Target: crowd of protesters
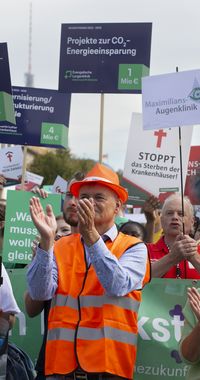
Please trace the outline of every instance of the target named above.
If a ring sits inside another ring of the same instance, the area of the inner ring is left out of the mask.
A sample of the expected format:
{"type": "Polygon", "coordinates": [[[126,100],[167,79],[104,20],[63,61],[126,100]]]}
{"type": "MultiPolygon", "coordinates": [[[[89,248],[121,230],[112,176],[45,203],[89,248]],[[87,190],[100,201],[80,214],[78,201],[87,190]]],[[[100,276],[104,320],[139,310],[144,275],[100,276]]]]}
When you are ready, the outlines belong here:
{"type": "MultiPolygon", "coordinates": [[[[25,295],[25,307],[29,316],[34,317],[44,311],[45,334],[36,367],[36,380],[92,379],[132,379],[137,350],[137,336],[138,330],[137,317],[139,305],[142,299],[142,288],[150,281],[150,277],[200,280],[200,221],[194,214],[194,210],[189,198],[175,193],[168,197],[161,206],[158,198],[152,195],[145,201],[142,211],[147,219],[145,224],[130,220],[121,212],[128,201],[128,193],[119,183],[118,175],[106,166],[98,164],[87,174],[77,173],[69,180],[61,215],[55,216],[50,204],[44,211],[39,198],[47,197],[47,193],[37,188],[30,201],[30,213],[39,235],[33,242],[33,259],[27,269],[27,291],[25,295]]],[[[197,288],[188,289],[188,301],[186,306],[184,331],[180,346],[181,357],[192,365],[188,377],[197,380],[200,372],[200,298],[197,288]]],[[[3,284],[0,288],[0,328],[3,332],[6,324],[6,335],[14,323],[15,314],[19,312],[13,293],[9,278],[2,263],[3,284]]],[[[2,245],[5,217],[5,203],[0,203],[1,249],[2,245]]],[[[2,188],[5,184],[4,177],[0,176],[2,188]]]]}

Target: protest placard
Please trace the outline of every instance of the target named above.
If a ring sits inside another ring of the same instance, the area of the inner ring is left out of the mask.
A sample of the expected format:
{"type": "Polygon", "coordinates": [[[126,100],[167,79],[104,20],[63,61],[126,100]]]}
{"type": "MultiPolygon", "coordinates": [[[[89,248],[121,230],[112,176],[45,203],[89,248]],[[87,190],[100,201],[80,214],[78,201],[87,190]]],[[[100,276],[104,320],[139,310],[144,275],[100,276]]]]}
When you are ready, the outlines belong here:
{"type": "MultiPolygon", "coordinates": [[[[128,143],[123,175],[123,184],[129,191],[129,198],[128,202],[137,205],[141,205],[148,197],[150,193],[158,197],[162,202],[166,196],[173,192],[180,192],[180,164],[178,128],[159,130],[153,130],[145,131],[142,127],[142,118],[141,114],[133,114],[132,117],[130,130],[128,139],[128,143]]],[[[183,160],[182,164],[183,172],[183,180],[185,184],[191,139],[192,135],[192,127],[185,127],[182,132],[182,144],[183,160]]]]}
{"type": "Polygon", "coordinates": [[[96,23],[94,24],[62,24],[61,35],[60,63],[59,74],[59,90],[64,92],[77,93],[141,93],[141,77],[149,74],[150,60],[151,37],[152,23],[96,23]]]}
{"type": "Polygon", "coordinates": [[[200,70],[193,70],[147,77],[142,78],[142,103],[143,127],[145,130],[156,129],[161,129],[165,128],[199,124],[200,122],[200,70]]]}
{"type": "MultiPolygon", "coordinates": [[[[4,235],[3,250],[3,261],[10,263],[21,263],[25,264],[29,263],[32,259],[32,242],[35,238],[38,233],[33,223],[30,215],[29,206],[29,200],[34,194],[30,192],[26,191],[19,191],[9,190],[7,194],[6,215],[4,235]]],[[[47,204],[51,204],[55,215],[60,214],[61,210],[61,196],[58,194],[49,194],[48,198],[44,199],[41,198],[41,202],[44,208],[45,208],[47,204]]]]}
{"type": "Polygon", "coordinates": [[[193,286],[199,286],[199,280],[196,284],[191,280],[183,280],[179,281],[172,279],[167,279],[152,279],[151,283],[146,286],[143,291],[143,301],[140,306],[138,327],[139,331],[137,358],[134,377],[134,380],[156,379],[161,380],[164,378],[167,380],[174,379],[180,380],[186,377],[189,368],[188,364],[182,361],[179,352],[179,344],[181,337],[184,321],[183,309],[185,305],[187,297],[187,288],[193,286]]]}
{"type": "Polygon", "coordinates": [[[21,190],[22,188],[23,187],[23,190],[29,191],[33,189],[36,186],[40,187],[43,181],[44,177],[37,174],[33,173],[29,171],[26,171],[25,173],[25,177],[23,186],[21,184],[16,185],[15,189],[17,190],[21,190]]]}
{"type": "Polygon", "coordinates": [[[190,199],[193,205],[200,205],[200,146],[191,146],[190,151],[186,180],[185,187],[185,195],[187,195],[190,199]]]}
{"type": "Polygon", "coordinates": [[[59,148],[66,148],[68,145],[68,134],[69,120],[71,95],[66,93],[61,93],[55,90],[40,89],[24,87],[12,87],[16,119],[16,126],[4,125],[0,127],[0,134],[1,142],[5,143],[34,146],[41,146],[59,148]]]}
{"type": "Polygon", "coordinates": [[[52,193],[65,194],[67,190],[67,184],[68,182],[60,176],[58,175],[56,178],[54,183],[52,187],[52,193]]]}
{"type": "Polygon", "coordinates": [[[9,180],[16,180],[18,181],[22,175],[23,155],[22,149],[21,146],[9,146],[11,147],[7,147],[0,149],[0,172],[6,179],[7,181],[8,179],[7,184],[9,183],[9,180]]]}

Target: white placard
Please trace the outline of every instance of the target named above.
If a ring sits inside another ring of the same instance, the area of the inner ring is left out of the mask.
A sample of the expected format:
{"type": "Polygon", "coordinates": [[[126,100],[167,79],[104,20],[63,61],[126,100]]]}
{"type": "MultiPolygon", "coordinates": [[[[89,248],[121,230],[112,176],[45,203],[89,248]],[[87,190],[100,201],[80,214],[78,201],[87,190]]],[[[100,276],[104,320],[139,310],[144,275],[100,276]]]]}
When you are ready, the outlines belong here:
{"type": "Polygon", "coordinates": [[[200,70],[193,70],[189,71],[185,71],[176,73],[146,77],[142,78],[142,101],[143,123],[143,129],[148,130],[182,126],[200,124],[200,70]]]}
{"type": "Polygon", "coordinates": [[[62,177],[58,175],[59,176],[57,176],[52,188],[52,193],[54,193],[65,194],[67,190],[67,181],[62,178],[62,177]]]}
{"type": "MultiPolygon", "coordinates": [[[[123,176],[125,180],[139,191],[149,193],[159,197],[161,194],[171,192],[180,191],[181,180],[180,179],[180,161],[179,138],[179,132],[178,128],[153,131],[155,130],[145,131],[142,127],[142,115],[133,113],[132,116],[131,125],[129,134],[128,143],[123,176]]],[[[182,164],[183,184],[185,184],[192,132],[193,128],[191,127],[186,127],[181,130],[182,136],[181,140],[182,154],[182,164]]]]}
{"type": "Polygon", "coordinates": [[[1,174],[7,179],[11,179],[18,180],[22,175],[23,158],[23,154],[21,146],[13,146],[15,147],[10,147],[2,148],[0,151],[0,174],[1,174]]]}
{"type": "Polygon", "coordinates": [[[31,182],[35,184],[40,186],[42,184],[44,177],[34,173],[27,171],[26,170],[25,177],[25,181],[27,182],[31,182]]]}

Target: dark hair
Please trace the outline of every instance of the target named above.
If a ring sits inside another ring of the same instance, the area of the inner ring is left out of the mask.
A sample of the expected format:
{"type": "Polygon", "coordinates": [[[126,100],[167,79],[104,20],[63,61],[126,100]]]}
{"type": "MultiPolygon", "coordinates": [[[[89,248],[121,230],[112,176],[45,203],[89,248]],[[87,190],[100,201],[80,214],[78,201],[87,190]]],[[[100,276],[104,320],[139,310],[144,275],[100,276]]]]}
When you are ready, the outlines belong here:
{"type": "Polygon", "coordinates": [[[0,222],[3,221],[5,221],[5,212],[6,208],[5,204],[0,203],[0,222]]]}
{"type": "Polygon", "coordinates": [[[194,236],[197,231],[200,225],[200,218],[199,217],[195,215],[194,220],[194,232],[193,234],[194,236]]]}
{"type": "Polygon", "coordinates": [[[142,240],[145,240],[146,231],[144,226],[140,223],[135,221],[129,220],[120,226],[119,231],[125,233],[125,234],[133,236],[138,237],[142,240]],[[136,227],[136,231],[131,231],[131,227],[136,227]],[[130,227],[130,232],[129,230],[130,227]]]}
{"type": "Polygon", "coordinates": [[[77,173],[76,171],[70,180],[71,181],[73,179],[77,180],[75,181],[80,181],[84,179],[85,175],[83,172],[77,171],[77,173]]]}

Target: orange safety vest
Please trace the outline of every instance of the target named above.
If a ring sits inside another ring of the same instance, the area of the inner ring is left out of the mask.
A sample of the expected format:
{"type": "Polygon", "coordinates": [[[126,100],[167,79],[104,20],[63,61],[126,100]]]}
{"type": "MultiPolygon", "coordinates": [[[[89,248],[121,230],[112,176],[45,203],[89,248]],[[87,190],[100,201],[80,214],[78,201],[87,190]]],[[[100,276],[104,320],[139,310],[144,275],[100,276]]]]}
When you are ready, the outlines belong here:
{"type": "MultiPolygon", "coordinates": [[[[50,308],[48,324],[48,331],[46,347],[45,370],[45,375],[58,374],[67,374],[74,371],[78,366],[87,372],[101,373],[105,372],[132,379],[136,357],[137,337],[138,330],[137,321],[137,316],[141,298],[141,290],[135,290],[124,296],[107,296],[92,265],[87,268],[84,248],[79,234],[74,234],[63,238],[56,242],[54,251],[58,268],[58,287],[50,308]]],[[[106,242],[108,248],[118,259],[130,247],[140,242],[137,238],[119,233],[115,240],[106,242]]],[[[143,284],[150,281],[150,264],[148,259],[143,284]]]]}

